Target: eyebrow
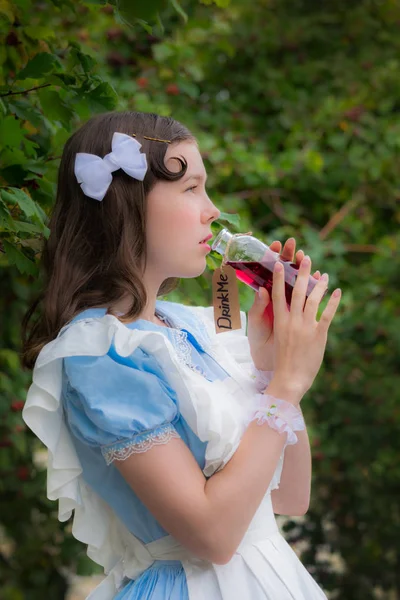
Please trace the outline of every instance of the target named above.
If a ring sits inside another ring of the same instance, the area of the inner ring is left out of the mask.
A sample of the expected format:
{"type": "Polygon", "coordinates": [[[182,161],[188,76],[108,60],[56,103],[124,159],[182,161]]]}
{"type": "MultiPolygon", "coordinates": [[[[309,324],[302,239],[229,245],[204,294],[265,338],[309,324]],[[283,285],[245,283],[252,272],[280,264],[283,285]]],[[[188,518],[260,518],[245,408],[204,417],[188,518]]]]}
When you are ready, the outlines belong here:
{"type": "MultiPolygon", "coordinates": [[[[203,175],[197,174],[193,174],[188,176],[182,180],[182,183],[184,183],[190,180],[190,179],[194,179],[198,181],[200,181],[204,179],[203,175]]],[[[207,181],[207,174],[205,177],[205,181],[207,181]]]]}

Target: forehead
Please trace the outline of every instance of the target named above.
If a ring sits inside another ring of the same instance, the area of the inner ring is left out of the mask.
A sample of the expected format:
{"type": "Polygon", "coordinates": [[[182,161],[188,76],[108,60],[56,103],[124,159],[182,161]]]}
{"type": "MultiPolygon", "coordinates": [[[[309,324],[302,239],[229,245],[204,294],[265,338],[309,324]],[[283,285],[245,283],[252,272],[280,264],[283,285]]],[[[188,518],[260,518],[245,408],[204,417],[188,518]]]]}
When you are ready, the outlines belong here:
{"type": "Polygon", "coordinates": [[[180,171],[181,167],[180,163],[175,159],[178,158],[184,159],[187,163],[187,176],[192,174],[202,176],[207,176],[202,158],[196,142],[188,140],[172,144],[168,148],[165,157],[165,163],[168,169],[174,172],[180,171]]]}

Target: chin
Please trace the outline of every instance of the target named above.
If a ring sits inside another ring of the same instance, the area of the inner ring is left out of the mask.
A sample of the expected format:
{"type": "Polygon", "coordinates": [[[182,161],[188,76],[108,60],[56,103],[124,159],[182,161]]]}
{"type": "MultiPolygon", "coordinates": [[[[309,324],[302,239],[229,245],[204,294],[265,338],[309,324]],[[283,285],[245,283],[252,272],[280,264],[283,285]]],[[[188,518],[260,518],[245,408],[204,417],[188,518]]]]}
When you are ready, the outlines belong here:
{"type": "Polygon", "coordinates": [[[178,275],[175,275],[175,277],[182,278],[194,278],[198,277],[203,274],[206,269],[207,266],[208,265],[204,264],[196,270],[194,269],[189,270],[187,269],[181,270],[178,275]]]}

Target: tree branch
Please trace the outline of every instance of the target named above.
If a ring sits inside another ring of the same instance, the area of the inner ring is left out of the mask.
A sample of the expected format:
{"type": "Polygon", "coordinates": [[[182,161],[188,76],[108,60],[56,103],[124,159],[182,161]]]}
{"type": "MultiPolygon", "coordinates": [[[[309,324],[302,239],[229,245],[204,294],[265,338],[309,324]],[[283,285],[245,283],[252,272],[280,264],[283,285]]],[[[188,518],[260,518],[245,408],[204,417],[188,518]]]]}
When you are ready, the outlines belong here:
{"type": "Polygon", "coordinates": [[[4,97],[13,95],[26,94],[32,91],[33,91],[53,85],[49,83],[45,84],[44,84],[25,90],[13,92],[11,90],[3,94],[0,94],[0,97],[4,97]]]}
{"type": "Polygon", "coordinates": [[[359,195],[354,196],[347,202],[341,207],[339,211],[335,213],[322,229],[320,230],[319,235],[320,239],[323,240],[330,234],[347,215],[350,211],[354,209],[360,201],[361,199],[359,195]]]}
{"type": "Polygon", "coordinates": [[[381,250],[378,246],[370,244],[344,244],[344,248],[349,252],[375,253],[379,252],[381,250]]]}

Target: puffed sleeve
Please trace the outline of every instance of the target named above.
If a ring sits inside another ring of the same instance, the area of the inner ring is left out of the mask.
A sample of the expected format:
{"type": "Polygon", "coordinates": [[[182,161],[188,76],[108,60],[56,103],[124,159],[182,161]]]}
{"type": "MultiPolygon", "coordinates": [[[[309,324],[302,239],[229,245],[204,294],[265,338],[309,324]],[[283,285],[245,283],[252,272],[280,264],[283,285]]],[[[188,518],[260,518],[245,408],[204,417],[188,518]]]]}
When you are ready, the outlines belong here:
{"type": "Polygon", "coordinates": [[[138,347],[129,357],[120,357],[114,350],[103,356],[72,356],[64,358],[64,412],[72,432],[80,441],[91,446],[99,447],[107,464],[111,464],[114,460],[122,460],[134,453],[143,452],[158,444],[167,443],[171,438],[180,437],[174,426],[179,417],[178,403],[176,394],[166,380],[160,367],[154,357],[138,347]]]}

